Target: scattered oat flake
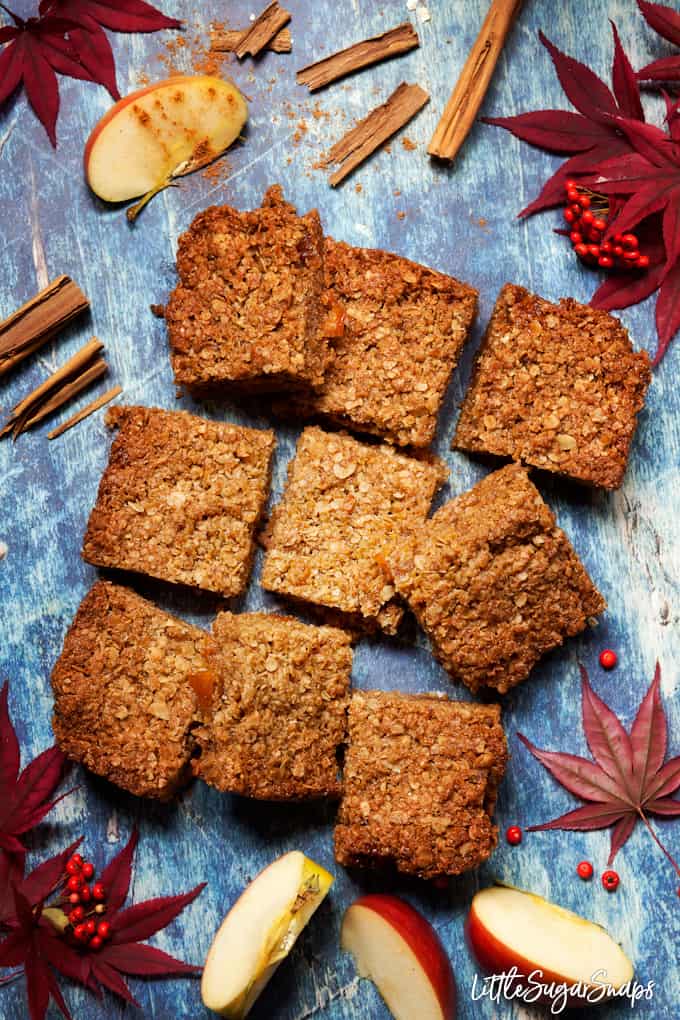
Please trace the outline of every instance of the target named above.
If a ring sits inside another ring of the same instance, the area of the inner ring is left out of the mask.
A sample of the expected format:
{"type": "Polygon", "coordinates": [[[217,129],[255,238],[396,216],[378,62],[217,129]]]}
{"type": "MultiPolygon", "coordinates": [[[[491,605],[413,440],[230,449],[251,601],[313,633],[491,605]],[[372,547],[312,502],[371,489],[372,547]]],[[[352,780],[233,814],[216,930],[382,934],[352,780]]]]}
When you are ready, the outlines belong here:
{"type": "Polygon", "coordinates": [[[3,560],[7,555],[9,550],[7,545],[4,541],[0,541],[0,560],[3,560]]]}
{"type": "Polygon", "coordinates": [[[417,16],[421,23],[429,22],[431,19],[431,15],[428,8],[421,5],[416,8],[416,12],[417,16]]]}
{"type": "Polygon", "coordinates": [[[412,11],[416,10],[416,9],[418,5],[418,0],[407,0],[407,10],[412,11]]]}
{"type": "Polygon", "coordinates": [[[402,139],[402,144],[403,148],[407,151],[413,151],[417,148],[417,144],[412,140],[405,135],[402,139]]]}
{"type": "Polygon", "coordinates": [[[406,214],[404,211],[400,211],[398,212],[397,213],[397,218],[401,221],[405,220],[406,214]]]}

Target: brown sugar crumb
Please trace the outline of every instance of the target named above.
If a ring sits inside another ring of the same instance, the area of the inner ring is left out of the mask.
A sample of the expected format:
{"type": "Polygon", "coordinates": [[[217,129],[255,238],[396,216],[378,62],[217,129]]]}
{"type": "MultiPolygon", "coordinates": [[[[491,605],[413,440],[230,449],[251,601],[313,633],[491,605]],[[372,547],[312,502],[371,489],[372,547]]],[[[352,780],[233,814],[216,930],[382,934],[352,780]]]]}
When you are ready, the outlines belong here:
{"type": "Polygon", "coordinates": [[[210,663],[215,677],[211,709],[206,715],[206,723],[196,734],[202,755],[192,764],[197,775],[220,790],[260,799],[287,800],[339,795],[337,750],[345,742],[347,709],[352,658],[349,634],[335,628],[310,626],[288,617],[264,613],[239,614],[221,613],[212,626],[216,647],[210,663]]]}
{"type": "Polygon", "coordinates": [[[156,578],[212,591],[228,597],[242,593],[248,583],[254,549],[254,535],[267,499],[270,461],[275,442],[274,433],[210,421],[179,411],[170,412],[152,408],[116,406],[107,414],[107,425],[119,428],[89,521],[82,554],[87,561],[96,565],[140,572],[156,578]]]}
{"type": "Polygon", "coordinates": [[[442,462],[413,459],[387,447],[367,445],[345,435],[329,434],[316,427],[305,428],[288,469],[288,481],[282,500],[274,510],[269,524],[262,580],[265,589],[348,614],[348,618],[395,632],[402,615],[387,564],[388,554],[402,542],[405,532],[426,518],[433,496],[446,475],[442,462]]]}
{"type": "Polygon", "coordinates": [[[404,136],[401,141],[403,149],[409,151],[413,151],[417,149],[417,144],[412,140],[406,136],[404,136]]]}
{"type": "Polygon", "coordinates": [[[401,221],[403,221],[406,217],[406,213],[403,211],[398,211],[397,214],[397,219],[401,221]]]}
{"type": "Polygon", "coordinates": [[[346,867],[394,865],[398,871],[428,879],[465,872],[487,860],[497,843],[497,828],[492,821],[497,788],[506,768],[507,748],[498,705],[476,705],[431,695],[407,695],[395,692],[354,691],[349,710],[349,734],[344,771],[344,791],[335,832],[335,857],[346,867]]]}
{"type": "Polygon", "coordinates": [[[427,446],[435,436],[438,414],[451,376],[477,311],[477,292],[467,284],[401,257],[378,250],[358,248],[327,238],[325,244],[325,266],[328,300],[344,310],[343,325],[333,332],[334,358],[317,393],[290,400],[288,410],[295,414],[320,415],[356,431],[375,434],[397,445],[427,446]]]}
{"type": "Polygon", "coordinates": [[[90,770],[135,795],[167,800],[190,778],[189,760],[195,746],[191,730],[197,708],[191,682],[192,674],[205,669],[210,643],[209,635],[164,612],[126,588],[102,581],[96,583],[83,601],[65,639],[64,648],[51,676],[55,701],[53,727],[58,745],[69,758],[82,763],[90,770]]]}
{"type": "Polygon", "coordinates": [[[177,261],[180,282],[169,298],[166,315],[175,381],[198,393],[227,385],[248,389],[274,389],[286,386],[315,386],[321,383],[330,352],[327,338],[321,336],[317,321],[323,284],[323,236],[317,211],[299,217],[277,187],[269,188],[261,208],[244,213],[228,206],[212,206],[197,216],[188,231],[180,237],[177,261]]]}
{"type": "Polygon", "coordinates": [[[434,653],[453,679],[463,682],[474,692],[487,686],[503,694],[524,680],[540,656],[584,630],[591,619],[606,610],[606,602],[594,586],[564,533],[556,525],[554,516],[520,465],[512,464],[488,476],[468,492],[447,503],[398,548],[390,560],[397,590],[405,597],[431,641],[434,653]]]}
{"type": "Polygon", "coordinates": [[[360,183],[356,183],[358,184],[355,184],[355,191],[358,195],[359,194],[363,191],[363,187],[360,183]]]}
{"type": "Polygon", "coordinates": [[[510,283],[501,290],[477,360],[472,382],[465,398],[454,438],[455,448],[504,456],[597,486],[614,489],[622,484],[637,420],[651,376],[647,352],[634,353],[626,330],[614,316],[565,298],[557,306],[510,283]]]}

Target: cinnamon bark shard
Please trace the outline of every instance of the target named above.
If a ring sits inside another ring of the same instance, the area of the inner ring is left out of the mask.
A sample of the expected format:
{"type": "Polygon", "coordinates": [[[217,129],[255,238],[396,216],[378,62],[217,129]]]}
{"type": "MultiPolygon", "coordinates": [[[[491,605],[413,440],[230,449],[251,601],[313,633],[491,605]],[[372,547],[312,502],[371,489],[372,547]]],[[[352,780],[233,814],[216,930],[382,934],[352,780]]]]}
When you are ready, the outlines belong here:
{"type": "Polygon", "coordinates": [[[434,133],[428,147],[428,154],[442,159],[453,160],[457,154],[473,124],[488,87],[498,59],[515,17],[521,6],[523,0],[492,0],[489,11],[434,133]]]}
{"type": "Polygon", "coordinates": [[[77,316],[89,307],[89,301],[76,284],[65,274],[52,281],[49,285],[0,324],[0,376],[4,375],[25,358],[36,351],[77,316]]]}
{"type": "Polygon", "coordinates": [[[369,38],[346,48],[307,66],[299,70],[296,76],[298,84],[305,85],[313,92],[349,74],[380,61],[399,55],[419,46],[419,36],[410,22],[405,22],[381,35],[369,38]]]}
{"type": "Polygon", "coordinates": [[[341,164],[329,179],[329,183],[334,187],[338,185],[375,151],[415,116],[429,100],[429,95],[419,85],[402,82],[385,103],[376,108],[333,146],[321,165],[341,164]]]}
{"type": "Polygon", "coordinates": [[[47,434],[48,440],[53,440],[91,415],[121,394],[124,391],[120,385],[116,385],[94,400],[60,425],[47,434]]]}
{"type": "MultiPolygon", "coordinates": [[[[235,52],[248,33],[250,29],[212,29],[211,34],[211,50],[217,52],[235,52]]],[[[270,41],[266,44],[265,49],[280,53],[288,53],[292,51],[292,40],[290,30],[286,27],[277,32],[270,41]]]]}
{"type": "Polygon", "coordinates": [[[261,13],[245,33],[240,42],[234,51],[240,60],[247,55],[254,57],[267,47],[270,42],[291,18],[291,13],[283,8],[274,0],[261,13]]]}

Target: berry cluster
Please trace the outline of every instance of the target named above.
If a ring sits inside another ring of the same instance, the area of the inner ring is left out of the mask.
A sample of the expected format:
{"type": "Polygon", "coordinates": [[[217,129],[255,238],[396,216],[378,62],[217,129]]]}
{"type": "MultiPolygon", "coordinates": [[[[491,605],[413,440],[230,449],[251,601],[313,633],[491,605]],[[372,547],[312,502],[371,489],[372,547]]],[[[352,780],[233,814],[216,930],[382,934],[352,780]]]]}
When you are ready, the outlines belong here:
{"type": "Polygon", "coordinates": [[[73,937],[79,944],[93,950],[98,950],[111,935],[111,926],[106,920],[97,920],[106,910],[106,891],[101,882],[89,884],[94,875],[94,868],[91,862],[85,860],[77,853],[71,856],[66,865],[63,889],[63,897],[73,937]]]}
{"type": "Polygon", "coordinates": [[[568,204],[564,211],[564,218],[570,229],[569,237],[574,251],[578,257],[588,264],[595,265],[605,269],[635,269],[646,270],[649,266],[649,256],[640,253],[638,238],[634,233],[615,234],[610,240],[602,240],[607,229],[608,205],[605,197],[578,186],[574,180],[567,180],[566,187],[568,204]]]}

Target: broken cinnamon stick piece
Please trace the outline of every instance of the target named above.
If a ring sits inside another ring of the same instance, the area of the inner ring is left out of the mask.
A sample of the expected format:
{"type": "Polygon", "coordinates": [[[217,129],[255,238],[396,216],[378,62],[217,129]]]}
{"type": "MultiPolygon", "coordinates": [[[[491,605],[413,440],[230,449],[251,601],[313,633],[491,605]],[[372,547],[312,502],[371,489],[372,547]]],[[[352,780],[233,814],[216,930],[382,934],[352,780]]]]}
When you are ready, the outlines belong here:
{"type": "Polygon", "coordinates": [[[340,183],[358,166],[415,116],[429,100],[429,95],[420,86],[413,84],[401,83],[384,104],[378,107],[362,120],[332,147],[328,155],[321,164],[327,166],[335,162],[342,165],[329,177],[329,183],[334,187],[340,183]]]}
{"type": "Polygon", "coordinates": [[[419,46],[419,36],[410,22],[406,22],[380,35],[366,39],[307,66],[299,70],[296,75],[298,84],[305,85],[313,92],[353,72],[378,62],[406,52],[419,46]]]}
{"type": "Polygon", "coordinates": [[[47,434],[48,440],[53,440],[97,411],[123,392],[121,385],[116,385],[94,400],[60,425],[47,434]]]}
{"type": "MultiPolygon", "coordinates": [[[[235,52],[250,29],[236,29],[232,30],[222,29],[212,29],[211,34],[211,50],[217,52],[235,52]]],[[[292,51],[292,40],[290,30],[286,27],[277,32],[264,48],[279,53],[288,53],[292,51]]]]}
{"type": "MultiPolygon", "coordinates": [[[[32,415],[20,428],[20,432],[26,431],[43,420],[108,372],[108,366],[104,359],[100,358],[73,380],[67,383],[61,388],[32,415]]],[[[14,436],[20,434],[15,429],[14,436]]]]}
{"type": "Polygon", "coordinates": [[[51,282],[48,286],[0,324],[0,377],[8,372],[18,363],[44,345],[48,340],[89,307],[89,301],[79,288],[68,276],[62,275],[51,282]]]}
{"type": "Polygon", "coordinates": [[[274,0],[261,13],[246,32],[235,50],[236,56],[240,59],[247,55],[254,57],[264,50],[277,33],[284,27],[291,18],[291,14],[283,8],[274,0]]]}
{"type": "Polygon", "coordinates": [[[457,154],[472,126],[489,84],[498,59],[514,19],[522,4],[522,0],[493,0],[480,32],[428,146],[428,153],[442,159],[453,160],[457,154]]]}

